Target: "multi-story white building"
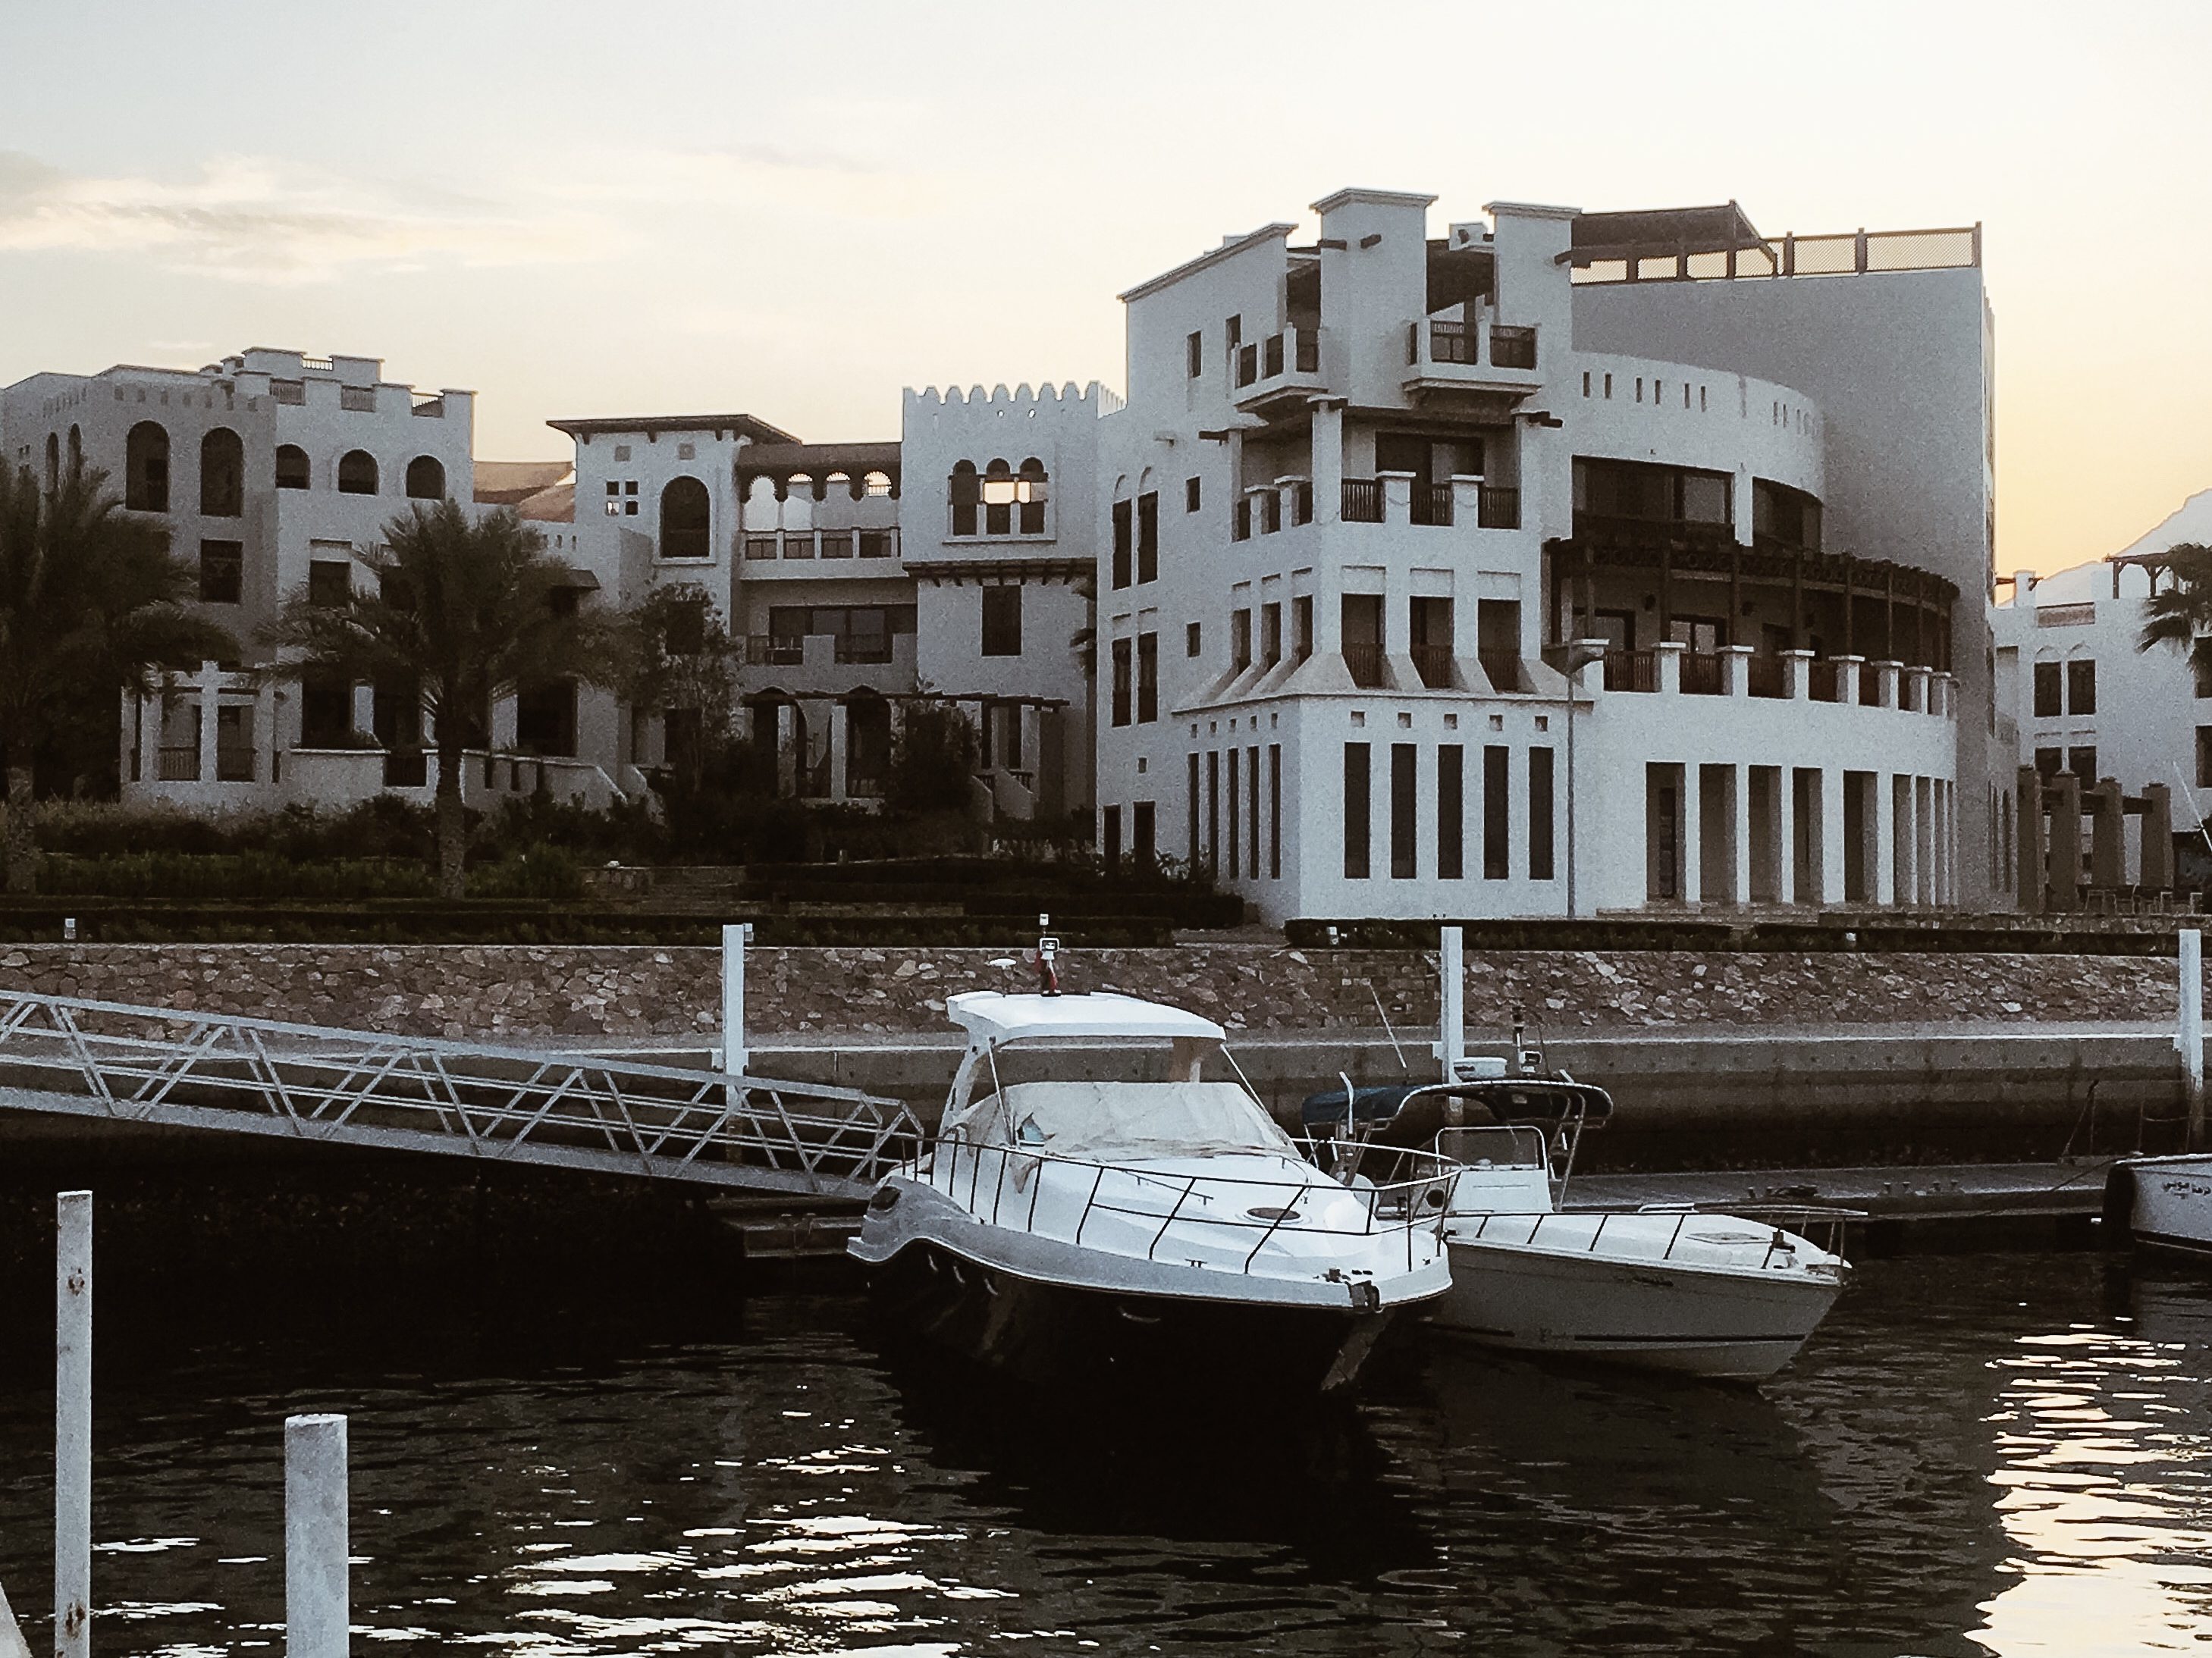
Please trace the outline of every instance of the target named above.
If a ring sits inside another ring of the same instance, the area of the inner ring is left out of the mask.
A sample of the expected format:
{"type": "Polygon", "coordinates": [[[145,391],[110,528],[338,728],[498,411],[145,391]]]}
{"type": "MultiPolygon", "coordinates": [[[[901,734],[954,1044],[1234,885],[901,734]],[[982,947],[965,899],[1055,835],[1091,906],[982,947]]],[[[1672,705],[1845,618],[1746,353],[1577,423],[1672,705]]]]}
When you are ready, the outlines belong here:
{"type": "Polygon", "coordinates": [[[1127,292],[1128,405],[1101,428],[1109,543],[1101,565],[1101,842],[1200,863],[1270,918],[1560,914],[1686,904],[1953,902],[1985,890],[2000,861],[1985,822],[1986,635],[1973,592],[1989,586],[1988,336],[1977,231],[1769,243],[1734,208],[1608,216],[1504,203],[1431,237],[1427,196],[1345,190],[1319,203],[1316,239],[1272,223],[1127,292]],[[1850,319],[1896,337],[1845,355],[1852,383],[1838,410],[1808,386],[1832,371],[1761,378],[1767,337],[1814,320],[1834,341],[1850,319]],[[1970,653],[1977,668],[1965,696],[1953,664],[1970,653]]]}

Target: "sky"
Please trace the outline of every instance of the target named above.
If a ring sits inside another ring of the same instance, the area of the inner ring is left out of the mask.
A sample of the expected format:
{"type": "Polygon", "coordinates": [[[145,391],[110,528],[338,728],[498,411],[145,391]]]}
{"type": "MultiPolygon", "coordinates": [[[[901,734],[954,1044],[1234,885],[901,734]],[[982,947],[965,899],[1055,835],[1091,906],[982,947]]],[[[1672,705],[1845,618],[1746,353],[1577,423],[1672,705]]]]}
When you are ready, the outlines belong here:
{"type": "Polygon", "coordinates": [[[902,386],[1124,379],[1119,290],[1347,184],[1435,192],[1432,231],[1498,198],[1607,209],[1738,202],[1767,234],[1984,223],[1986,280],[1996,319],[1998,568],[2050,571],[2130,544],[2212,479],[2212,4],[1695,3],[1215,5],[735,3],[325,5],[0,1],[0,380],[128,361],[192,367],[251,344],[383,357],[388,378],[477,391],[480,459],[559,458],[551,416],[747,410],[813,440],[896,438],[902,386]]]}

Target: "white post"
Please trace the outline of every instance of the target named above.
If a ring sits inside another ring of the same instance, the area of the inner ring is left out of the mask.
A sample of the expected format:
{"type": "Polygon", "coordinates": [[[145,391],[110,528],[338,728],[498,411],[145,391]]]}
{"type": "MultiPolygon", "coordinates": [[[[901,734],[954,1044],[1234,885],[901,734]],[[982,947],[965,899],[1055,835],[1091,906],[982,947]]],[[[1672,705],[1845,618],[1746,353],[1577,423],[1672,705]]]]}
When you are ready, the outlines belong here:
{"type": "Polygon", "coordinates": [[[1441,928],[1440,964],[1441,993],[1440,1038],[1437,1052],[1443,1066],[1443,1079],[1449,1082],[1454,1079],[1455,1062],[1465,1054],[1463,994],[1462,930],[1455,925],[1441,928]]]}
{"type": "Polygon", "coordinates": [[[0,1658],[30,1658],[30,1650],[7,1600],[4,1591],[0,1591],[0,1658]]]}
{"type": "Polygon", "coordinates": [[[722,927],[722,1046],[721,1068],[726,1075],[744,1075],[749,1062],[744,1029],[744,983],[745,957],[751,929],[750,924],[732,924],[722,927]]]}
{"type": "Polygon", "coordinates": [[[349,1600],[348,1582],[349,1536],[347,1418],[342,1415],[302,1415],[288,1418],[285,1425],[285,1579],[289,1658],[345,1658],[349,1649],[349,1600]]]}
{"type": "Polygon", "coordinates": [[[90,1651],[91,1491],[92,1193],[76,1190],[57,1195],[57,1365],[56,1369],[55,1649],[58,1658],[88,1658],[90,1651]]]}
{"type": "Polygon", "coordinates": [[[2205,1127],[2205,1077],[2203,987],[2202,931],[2185,929],[2179,933],[2179,968],[2178,1042],[2182,1060],[2188,1115],[2188,1145],[2193,1151],[2203,1144],[2205,1127]]]}

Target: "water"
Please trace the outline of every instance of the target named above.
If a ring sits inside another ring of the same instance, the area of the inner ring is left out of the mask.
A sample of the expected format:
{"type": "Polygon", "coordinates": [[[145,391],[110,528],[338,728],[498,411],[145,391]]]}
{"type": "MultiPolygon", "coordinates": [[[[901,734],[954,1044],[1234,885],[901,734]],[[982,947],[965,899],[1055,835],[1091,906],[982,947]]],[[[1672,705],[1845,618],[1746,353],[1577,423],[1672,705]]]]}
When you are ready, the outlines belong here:
{"type": "MultiPolygon", "coordinates": [[[[2202,1649],[2212,1623],[2212,1278],[2162,1278],[2096,1254],[1998,1254],[1871,1261],[1800,1362],[1759,1394],[1544,1370],[1419,1342],[1377,1371],[1358,1409],[1317,1420],[1178,1434],[1172,1411],[1061,1407],[885,1363],[863,1302],[843,1294],[759,1296],[741,1308],[702,1297],[583,1314],[550,1289],[496,1317],[466,1288],[328,1303],[298,1327],[230,1305],[190,1321],[103,1303],[98,1404],[96,1651],[112,1655],[282,1652],[281,1420],[289,1411],[342,1408],[352,1416],[356,1652],[466,1646],[490,1654],[997,1652],[1567,1653],[2088,1654],[2202,1649]]],[[[0,1581],[27,1614],[47,1599],[51,1399],[40,1303],[10,1295],[0,1369],[0,1581]]]]}

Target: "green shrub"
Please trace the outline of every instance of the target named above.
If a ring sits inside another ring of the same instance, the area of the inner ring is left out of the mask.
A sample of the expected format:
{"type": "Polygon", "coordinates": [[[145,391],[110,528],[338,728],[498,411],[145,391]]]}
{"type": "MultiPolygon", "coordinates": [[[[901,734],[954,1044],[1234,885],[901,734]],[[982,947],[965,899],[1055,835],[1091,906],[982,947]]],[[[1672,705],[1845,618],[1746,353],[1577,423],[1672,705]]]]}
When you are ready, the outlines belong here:
{"type": "Polygon", "coordinates": [[[525,848],[490,864],[477,865],[469,872],[468,890],[470,897],[489,899],[531,899],[574,902],[584,896],[583,869],[574,856],[562,847],[542,844],[525,848]]]}

